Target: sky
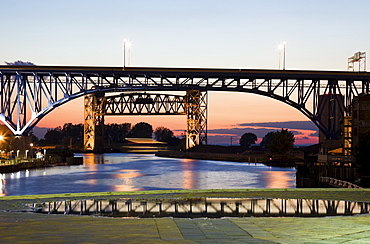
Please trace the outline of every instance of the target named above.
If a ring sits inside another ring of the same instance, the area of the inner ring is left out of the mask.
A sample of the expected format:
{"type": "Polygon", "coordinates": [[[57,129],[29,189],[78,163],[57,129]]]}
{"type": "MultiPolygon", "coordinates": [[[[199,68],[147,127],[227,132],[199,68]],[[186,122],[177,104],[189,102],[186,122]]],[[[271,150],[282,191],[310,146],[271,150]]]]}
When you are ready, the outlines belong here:
{"type": "MultiPolygon", "coordinates": [[[[369,45],[370,13],[370,1],[366,0],[351,1],[333,0],[265,0],[261,1],[243,0],[189,0],[185,1],[161,0],[70,0],[56,1],[36,0],[30,1],[22,0],[12,1],[0,0],[2,11],[0,18],[0,63],[19,60],[32,62],[41,65],[123,66],[123,38],[128,40],[133,44],[127,57],[130,66],[143,67],[186,67],[279,69],[279,43],[286,42],[286,69],[315,70],[347,70],[347,58],[359,51],[367,51],[369,45]]],[[[279,101],[253,94],[217,92],[209,92],[208,119],[208,129],[210,133],[210,143],[237,144],[241,135],[246,132],[259,132],[258,137],[263,138],[262,131],[287,128],[295,131],[297,144],[310,144],[318,142],[315,128],[302,128],[301,124],[306,125],[308,119],[297,110],[279,101]],[[290,122],[295,123],[275,124],[271,122],[290,122]]],[[[68,123],[83,123],[83,112],[82,99],[76,99],[58,108],[40,121],[36,126],[51,128],[68,123]]],[[[157,116],[106,117],[106,123],[120,123],[129,122],[133,124],[143,121],[152,124],[154,128],[158,126],[165,126],[179,134],[185,129],[187,119],[183,116],[170,116],[166,118],[157,116]]]]}

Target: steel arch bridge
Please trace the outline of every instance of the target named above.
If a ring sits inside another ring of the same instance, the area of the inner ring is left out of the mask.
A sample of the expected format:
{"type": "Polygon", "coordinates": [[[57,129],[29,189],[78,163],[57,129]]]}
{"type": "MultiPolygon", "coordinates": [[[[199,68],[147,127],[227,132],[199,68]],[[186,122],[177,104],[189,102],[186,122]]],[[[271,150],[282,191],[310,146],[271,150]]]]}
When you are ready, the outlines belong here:
{"type": "Polygon", "coordinates": [[[252,93],[272,98],[285,103],[297,109],[313,122],[327,138],[334,138],[338,136],[337,126],[338,116],[349,115],[353,97],[363,94],[370,94],[370,74],[366,72],[281,70],[245,69],[214,69],[192,68],[151,68],[131,67],[127,68],[117,67],[89,67],[67,66],[0,66],[0,120],[16,135],[26,135],[45,116],[57,107],[76,98],[95,93],[153,91],[180,91],[197,90],[202,92],[209,91],[220,91],[252,93]],[[329,99],[321,99],[325,96],[329,99]],[[328,116],[323,116],[326,112],[328,116]]]}

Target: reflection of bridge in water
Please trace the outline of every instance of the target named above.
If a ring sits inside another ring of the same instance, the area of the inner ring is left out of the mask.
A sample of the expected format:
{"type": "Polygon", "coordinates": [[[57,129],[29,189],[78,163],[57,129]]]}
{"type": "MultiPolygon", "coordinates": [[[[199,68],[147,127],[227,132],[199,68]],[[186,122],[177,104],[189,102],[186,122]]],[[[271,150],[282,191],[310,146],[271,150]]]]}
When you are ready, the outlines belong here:
{"type": "Polygon", "coordinates": [[[15,135],[25,135],[46,115],[57,107],[78,97],[85,96],[85,145],[89,139],[93,150],[99,143],[99,126],[103,123],[103,115],[132,114],[154,114],[158,113],[169,114],[187,114],[187,127],[186,134],[188,147],[207,141],[206,133],[207,117],[207,91],[220,91],[253,93],[273,98],[296,108],[316,124],[325,137],[329,139],[338,139],[339,135],[340,120],[351,113],[351,106],[353,98],[362,94],[370,94],[370,77],[368,72],[320,71],[268,70],[236,69],[202,69],[180,68],[148,68],[132,67],[123,69],[119,67],[64,67],[42,66],[0,66],[0,120],[8,126],[15,135]],[[184,96],[172,97],[163,94],[146,95],[142,92],[159,92],[179,91],[186,92],[184,96]],[[110,97],[104,95],[111,92],[122,94],[110,97]],[[171,108],[163,113],[163,107],[171,108]],[[186,109],[180,112],[176,109],[186,109]]]}
{"type": "Polygon", "coordinates": [[[33,208],[37,212],[41,213],[58,214],[100,215],[115,217],[163,217],[167,216],[180,217],[245,217],[249,216],[260,217],[277,217],[290,216],[309,217],[362,214],[368,214],[370,210],[370,204],[363,202],[332,200],[292,199],[279,199],[217,198],[198,198],[200,199],[182,200],[177,200],[173,199],[167,200],[140,200],[128,199],[106,200],[71,200],[51,202],[46,202],[41,204],[33,204],[33,208]]]}

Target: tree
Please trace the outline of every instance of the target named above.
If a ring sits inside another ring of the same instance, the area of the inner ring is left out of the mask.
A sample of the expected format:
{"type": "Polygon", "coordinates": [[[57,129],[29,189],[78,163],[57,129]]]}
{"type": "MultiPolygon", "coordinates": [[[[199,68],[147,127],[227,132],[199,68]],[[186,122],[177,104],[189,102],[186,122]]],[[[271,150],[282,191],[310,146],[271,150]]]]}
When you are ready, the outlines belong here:
{"type": "Polygon", "coordinates": [[[119,124],[114,123],[106,125],[105,126],[104,128],[105,132],[105,140],[109,142],[116,143],[122,143],[127,136],[130,131],[131,127],[131,123],[127,123],[119,124]]]}
{"type": "Polygon", "coordinates": [[[181,139],[173,135],[175,134],[169,129],[162,126],[161,127],[157,127],[155,131],[154,132],[154,138],[158,141],[163,142],[165,142],[170,146],[178,147],[181,142],[181,139]]]}
{"type": "Polygon", "coordinates": [[[164,142],[169,142],[174,135],[172,131],[169,129],[162,126],[161,127],[157,127],[154,132],[154,137],[157,141],[164,142]]]}
{"type": "Polygon", "coordinates": [[[145,122],[140,122],[136,124],[135,124],[130,132],[129,131],[128,137],[135,138],[152,138],[153,130],[151,125],[145,122]]]}
{"type": "Polygon", "coordinates": [[[240,141],[240,145],[244,147],[249,147],[257,141],[257,136],[255,134],[251,133],[245,133],[241,136],[240,141]]]}
{"type": "Polygon", "coordinates": [[[31,143],[36,143],[37,144],[39,140],[39,138],[35,135],[33,131],[30,131],[28,135],[30,137],[31,143]]]}
{"type": "Polygon", "coordinates": [[[294,134],[286,129],[281,129],[281,131],[278,131],[274,132],[272,141],[270,145],[269,144],[269,149],[270,153],[275,154],[286,155],[291,152],[294,148],[294,143],[295,139],[294,138],[294,134]]]}
{"type": "Polygon", "coordinates": [[[83,124],[79,124],[65,123],[61,131],[62,132],[63,142],[66,144],[68,144],[72,142],[73,144],[82,143],[83,143],[84,137],[84,126],[83,124]]]}
{"type": "Polygon", "coordinates": [[[63,138],[62,135],[61,129],[62,128],[58,127],[54,129],[48,129],[45,135],[44,136],[46,145],[47,144],[56,145],[61,143],[63,138]]]}
{"type": "Polygon", "coordinates": [[[260,144],[260,146],[264,148],[268,148],[271,144],[273,140],[273,137],[276,132],[268,132],[263,138],[260,144]]]}

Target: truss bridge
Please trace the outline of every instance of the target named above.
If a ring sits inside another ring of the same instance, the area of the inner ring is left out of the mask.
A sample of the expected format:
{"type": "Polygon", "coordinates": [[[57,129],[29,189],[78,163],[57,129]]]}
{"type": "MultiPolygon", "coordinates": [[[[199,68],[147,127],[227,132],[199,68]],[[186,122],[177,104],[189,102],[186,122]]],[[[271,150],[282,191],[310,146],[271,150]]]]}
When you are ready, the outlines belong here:
{"type": "MultiPolygon", "coordinates": [[[[131,95],[122,95],[122,104],[119,106],[119,97],[106,98],[104,113],[109,114],[170,113],[175,112],[175,107],[169,107],[170,111],[156,110],[155,106],[163,108],[167,102],[156,103],[165,97],[145,97],[145,95],[132,95],[147,92],[185,92],[185,113],[192,118],[187,118],[188,123],[187,134],[202,123],[206,123],[206,115],[201,110],[206,111],[206,93],[212,91],[218,91],[252,93],[272,98],[285,103],[300,111],[316,125],[324,136],[329,139],[335,139],[339,137],[340,120],[351,113],[352,99],[357,96],[369,94],[370,76],[368,72],[338,71],[275,70],[251,69],[218,69],[184,68],[99,67],[58,66],[0,66],[0,120],[16,135],[27,135],[36,124],[45,116],[56,108],[78,97],[85,96],[85,107],[87,99],[101,99],[99,94],[116,93],[131,93],[131,95]],[[135,103],[129,100],[135,98],[135,103]],[[189,127],[189,122],[195,124],[189,127]]],[[[200,133],[192,135],[195,144],[200,143],[200,133]]],[[[91,111],[103,111],[98,107],[94,107],[91,111]]],[[[98,101],[95,106],[101,106],[98,101]]],[[[182,106],[179,102],[176,106],[182,106]]]]}

